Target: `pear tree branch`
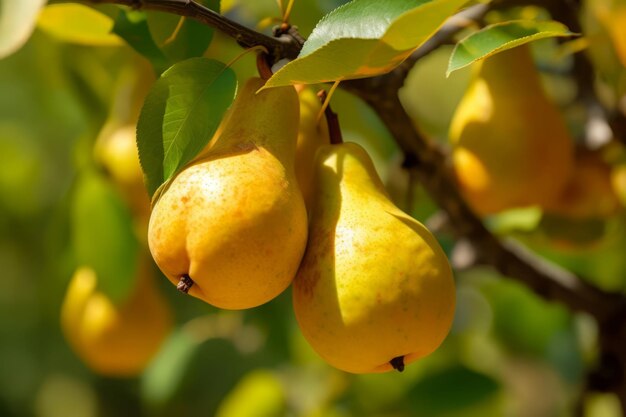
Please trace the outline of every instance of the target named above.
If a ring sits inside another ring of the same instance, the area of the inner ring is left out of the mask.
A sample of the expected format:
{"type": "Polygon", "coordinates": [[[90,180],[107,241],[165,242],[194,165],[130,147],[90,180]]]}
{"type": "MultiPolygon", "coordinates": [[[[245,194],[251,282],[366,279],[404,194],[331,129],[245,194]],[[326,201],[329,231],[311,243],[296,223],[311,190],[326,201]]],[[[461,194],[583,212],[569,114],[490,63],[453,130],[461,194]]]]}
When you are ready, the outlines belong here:
{"type": "Polygon", "coordinates": [[[292,36],[286,33],[278,37],[273,37],[265,35],[231,20],[201,4],[193,0],[80,0],[84,2],[95,4],[114,4],[126,6],[138,10],[148,10],[165,12],[194,19],[218,30],[234,39],[240,45],[245,48],[250,48],[256,46],[263,46],[269,51],[269,55],[276,61],[281,58],[294,59],[299,53],[302,45],[292,36]]]}

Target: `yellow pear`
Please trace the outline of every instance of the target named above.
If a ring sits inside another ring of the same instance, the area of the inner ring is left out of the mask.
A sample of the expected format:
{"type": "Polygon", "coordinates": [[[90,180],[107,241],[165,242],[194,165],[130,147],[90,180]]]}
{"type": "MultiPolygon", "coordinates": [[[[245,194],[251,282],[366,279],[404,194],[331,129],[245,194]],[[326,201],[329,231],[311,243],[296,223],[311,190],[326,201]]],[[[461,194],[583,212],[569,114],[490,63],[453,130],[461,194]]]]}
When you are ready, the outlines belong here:
{"type": "Polygon", "coordinates": [[[613,169],[611,176],[611,181],[614,192],[618,198],[622,205],[626,207],[626,164],[620,164],[613,169]]]}
{"type": "Polygon", "coordinates": [[[453,117],[449,134],[453,146],[452,162],[460,190],[470,205],[478,214],[485,215],[512,208],[543,204],[552,199],[561,189],[569,178],[573,157],[573,144],[561,115],[555,106],[544,93],[528,47],[524,45],[500,53],[484,60],[478,64],[472,80],[453,117]]]}
{"type": "Polygon", "coordinates": [[[298,97],[293,86],[265,90],[255,94],[263,85],[262,79],[254,78],[247,82],[237,97],[221,131],[204,158],[194,162],[174,178],[155,205],[150,219],[148,239],[153,257],[165,275],[183,291],[221,308],[238,309],[255,307],[272,299],[282,292],[293,280],[306,245],[307,231],[307,214],[294,172],[294,163],[299,117],[298,97]]]}
{"type": "Polygon", "coordinates": [[[322,108],[322,103],[312,88],[305,86],[299,86],[300,117],[296,153],[295,171],[297,180],[303,195],[306,207],[309,209],[314,198],[312,181],[314,166],[315,153],[320,146],[330,144],[330,141],[327,122],[325,116],[318,120],[318,116],[322,108]]]}
{"type": "Polygon", "coordinates": [[[622,65],[626,68],[626,1],[620,0],[614,2],[609,7],[603,8],[598,8],[598,16],[608,32],[617,55],[622,65]]]}
{"type": "Polygon", "coordinates": [[[165,299],[158,293],[151,270],[151,266],[146,260],[140,263],[135,284],[128,298],[119,305],[115,305],[106,295],[97,289],[98,279],[94,270],[88,267],[81,267],[74,273],[63,302],[61,314],[61,325],[68,342],[82,360],[97,373],[112,376],[131,376],[139,374],[153,357],[170,330],[172,323],[171,313],[165,299]]]}
{"type": "Polygon", "coordinates": [[[451,269],[445,254],[434,237],[423,225],[400,210],[390,201],[369,157],[363,148],[353,143],[323,146],[318,150],[315,175],[316,198],[310,221],[308,246],[293,287],[293,302],[295,314],[303,335],[321,357],[336,368],[353,373],[369,373],[403,369],[405,365],[433,352],[442,342],[450,329],[454,314],[455,290],[451,269]]]}
{"type": "Polygon", "coordinates": [[[144,184],[144,178],[139,159],[138,149],[136,143],[136,125],[130,124],[120,126],[112,122],[103,128],[96,142],[94,149],[95,160],[105,169],[113,182],[129,205],[132,211],[136,216],[147,219],[150,213],[150,199],[144,184]]]}
{"type": "Polygon", "coordinates": [[[555,196],[554,200],[545,206],[545,211],[565,217],[575,219],[606,218],[616,213],[619,208],[620,203],[612,184],[612,168],[602,158],[598,152],[586,151],[579,151],[575,158],[575,169],[563,190],[555,196]]]}

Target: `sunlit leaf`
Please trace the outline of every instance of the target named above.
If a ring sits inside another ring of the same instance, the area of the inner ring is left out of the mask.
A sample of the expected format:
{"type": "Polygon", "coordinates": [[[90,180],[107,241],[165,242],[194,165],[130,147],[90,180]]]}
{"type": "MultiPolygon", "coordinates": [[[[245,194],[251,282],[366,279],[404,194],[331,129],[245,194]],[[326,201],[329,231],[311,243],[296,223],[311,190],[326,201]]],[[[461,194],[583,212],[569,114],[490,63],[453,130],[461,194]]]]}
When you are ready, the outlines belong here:
{"type": "Polygon", "coordinates": [[[320,21],[304,45],[299,57],[286,65],[274,74],[266,84],[264,88],[299,83],[315,83],[366,77],[382,74],[392,70],[435,33],[442,23],[462,6],[468,0],[419,0],[410,2],[403,0],[354,0],[331,12],[320,21]]]}
{"type": "Polygon", "coordinates": [[[550,37],[565,37],[574,35],[565,25],[554,21],[541,21],[517,20],[494,24],[487,27],[466,37],[457,44],[452,53],[447,71],[447,75],[454,71],[469,65],[478,60],[529,42],[550,37]]]}
{"type": "Polygon", "coordinates": [[[216,417],[279,417],[285,415],[286,402],[285,393],[281,383],[277,376],[269,370],[258,369],[247,373],[230,392],[224,399],[217,410],[216,417]]]}
{"type": "Polygon", "coordinates": [[[139,118],[137,135],[141,164],[147,179],[147,185],[151,196],[158,187],[170,178],[205,146],[213,135],[226,110],[232,103],[237,85],[235,73],[220,62],[204,58],[193,58],[174,65],[164,73],[151,90],[146,99],[139,118]]]}
{"type": "Polygon", "coordinates": [[[112,31],[117,34],[125,40],[132,48],[151,62],[157,74],[161,74],[169,65],[168,60],[161,49],[156,44],[152,38],[148,26],[145,13],[140,11],[129,11],[121,9],[112,31]]]}
{"type": "Polygon", "coordinates": [[[11,54],[21,47],[29,38],[35,26],[37,15],[41,7],[45,4],[45,0],[0,0],[0,59],[11,54]]]}
{"type": "Polygon", "coordinates": [[[93,172],[86,172],[81,177],[76,185],[73,197],[71,218],[72,222],[72,241],[75,254],[78,264],[88,266],[94,269],[99,279],[98,284],[100,289],[115,302],[123,300],[134,283],[138,245],[133,229],[131,214],[119,196],[108,182],[93,172]]]}
{"type": "Polygon", "coordinates": [[[41,12],[38,18],[37,25],[41,30],[54,37],[65,42],[87,45],[102,46],[115,46],[123,44],[122,38],[110,32],[112,31],[114,21],[106,15],[84,5],[69,3],[55,4],[46,6],[41,12]]]}

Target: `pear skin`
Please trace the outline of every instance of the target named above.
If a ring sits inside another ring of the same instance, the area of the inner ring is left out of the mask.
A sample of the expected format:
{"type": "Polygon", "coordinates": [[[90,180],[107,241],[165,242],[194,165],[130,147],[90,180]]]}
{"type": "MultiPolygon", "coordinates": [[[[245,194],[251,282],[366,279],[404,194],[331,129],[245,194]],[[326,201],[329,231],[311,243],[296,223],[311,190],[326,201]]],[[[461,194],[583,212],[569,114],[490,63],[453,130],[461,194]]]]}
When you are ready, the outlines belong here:
{"type": "Polygon", "coordinates": [[[544,207],[544,211],[571,219],[606,219],[617,213],[620,207],[619,199],[612,186],[612,167],[603,160],[600,153],[586,150],[582,150],[575,155],[575,169],[562,191],[555,196],[554,200],[544,207]]]}
{"type": "Polygon", "coordinates": [[[216,307],[227,309],[242,309],[254,307],[270,301],[288,287],[295,276],[306,245],[307,233],[307,215],[302,196],[295,177],[294,164],[299,117],[298,97],[293,86],[270,89],[255,93],[263,84],[262,80],[255,78],[247,82],[237,97],[221,131],[205,156],[180,172],[171,182],[155,205],[150,220],[148,238],[153,257],[166,276],[175,284],[182,283],[180,288],[216,307]]]}
{"type": "Polygon", "coordinates": [[[304,198],[306,207],[310,208],[315,197],[313,194],[313,185],[312,180],[313,176],[315,155],[317,150],[320,146],[330,144],[330,140],[327,122],[325,116],[318,120],[318,116],[322,108],[322,103],[312,88],[306,86],[302,86],[299,91],[300,113],[300,118],[296,152],[296,162],[295,167],[296,177],[304,198]]]}
{"type": "Polygon", "coordinates": [[[472,80],[453,117],[449,134],[453,146],[452,163],[460,190],[472,208],[481,216],[512,208],[547,204],[565,185],[571,172],[573,161],[573,143],[561,114],[544,93],[527,44],[488,57],[478,64],[472,80]]]}
{"type": "Polygon", "coordinates": [[[389,199],[370,159],[364,149],[353,143],[322,146],[317,153],[315,179],[317,196],[310,221],[309,241],[303,261],[293,286],[293,302],[295,314],[303,335],[321,357],[336,368],[353,373],[372,373],[404,368],[408,364],[433,352],[442,342],[448,333],[453,319],[455,303],[455,288],[451,269],[445,254],[432,234],[420,223],[399,210],[389,199]]]}
{"type": "Polygon", "coordinates": [[[602,15],[602,20],[606,28],[609,33],[616,53],[622,65],[626,68],[626,4],[617,2],[615,3],[610,11],[602,15]]]}
{"type": "Polygon", "coordinates": [[[172,326],[171,312],[165,300],[158,292],[151,271],[152,265],[145,259],[139,267],[137,281],[128,298],[119,305],[115,305],[106,295],[97,289],[98,278],[93,269],[86,267],[78,268],[72,278],[63,302],[61,314],[61,326],[68,342],[77,354],[91,369],[100,374],[109,376],[126,377],[139,375],[157,352],[172,326]]]}
{"type": "Polygon", "coordinates": [[[626,164],[621,164],[614,167],[611,174],[611,183],[615,194],[623,207],[626,207],[626,164]]]}
{"type": "Polygon", "coordinates": [[[94,146],[94,159],[104,168],[112,182],[132,212],[136,235],[142,243],[147,244],[146,240],[150,210],[150,199],[144,183],[143,173],[140,164],[138,150],[136,143],[136,125],[128,124],[120,126],[114,123],[104,126],[94,146]]]}

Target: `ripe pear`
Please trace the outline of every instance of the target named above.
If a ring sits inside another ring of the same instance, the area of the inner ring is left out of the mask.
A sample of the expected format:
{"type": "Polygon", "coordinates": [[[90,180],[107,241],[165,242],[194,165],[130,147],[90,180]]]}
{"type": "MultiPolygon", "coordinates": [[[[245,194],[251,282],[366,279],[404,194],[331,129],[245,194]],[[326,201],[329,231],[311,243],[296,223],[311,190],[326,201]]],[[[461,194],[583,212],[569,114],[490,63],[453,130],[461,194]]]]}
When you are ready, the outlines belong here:
{"type": "Polygon", "coordinates": [[[135,284],[128,298],[119,305],[114,304],[105,294],[98,290],[98,278],[94,270],[88,267],[78,268],[72,278],[62,305],[61,316],[61,326],[68,342],[82,360],[97,373],[110,376],[133,376],[141,373],[160,347],[172,327],[172,320],[170,308],[157,290],[149,261],[145,260],[140,263],[135,284]]]}
{"type": "Polygon", "coordinates": [[[237,97],[221,131],[206,155],[181,171],[171,182],[154,207],[150,220],[148,238],[153,257],[167,277],[182,290],[217,307],[228,309],[241,309],[255,307],[272,299],[282,292],[293,280],[306,245],[307,233],[307,213],[295,176],[294,163],[299,117],[298,97],[293,86],[270,89],[254,94],[263,84],[262,80],[255,78],[247,82],[237,97]]]}
{"type": "Polygon", "coordinates": [[[313,175],[315,154],[317,150],[320,146],[330,144],[330,140],[327,122],[325,116],[318,120],[318,116],[322,108],[322,103],[312,88],[305,86],[300,86],[298,93],[300,105],[300,117],[296,153],[295,171],[297,180],[303,195],[306,207],[310,208],[314,199],[312,179],[313,175]]]}
{"type": "Polygon", "coordinates": [[[573,144],[560,112],[544,93],[527,44],[494,55],[479,63],[468,88],[453,117],[449,134],[453,147],[452,162],[460,190],[470,205],[478,214],[485,215],[511,208],[546,204],[560,191],[568,179],[572,168],[573,154],[573,144]]]}
{"type": "Polygon", "coordinates": [[[626,207],[626,164],[623,163],[613,168],[611,175],[611,181],[614,192],[623,206],[626,207]]]}
{"type": "Polygon", "coordinates": [[[136,234],[142,241],[146,239],[150,209],[150,199],[144,183],[144,178],[139,159],[138,149],[136,143],[136,128],[134,124],[117,125],[114,121],[104,126],[94,146],[94,159],[102,166],[132,212],[135,223],[136,234]]]}
{"type": "Polygon", "coordinates": [[[387,371],[395,368],[401,371],[405,365],[433,352],[442,342],[450,329],[454,314],[455,290],[451,269],[445,254],[435,238],[423,225],[400,210],[391,202],[369,156],[364,149],[353,143],[322,146],[317,153],[315,176],[316,197],[310,222],[308,247],[293,286],[293,302],[295,314],[303,335],[322,358],[335,367],[351,373],[370,373],[387,371]]]}
{"type": "Polygon", "coordinates": [[[614,2],[610,9],[600,14],[600,17],[609,34],[616,53],[622,65],[626,68],[626,3],[622,1],[623,2],[614,2]]]}
{"type": "Polygon", "coordinates": [[[608,218],[618,211],[620,204],[619,199],[613,187],[612,180],[612,167],[603,160],[600,153],[589,151],[579,151],[575,158],[575,169],[566,185],[544,209],[547,212],[572,219],[608,218]]]}

